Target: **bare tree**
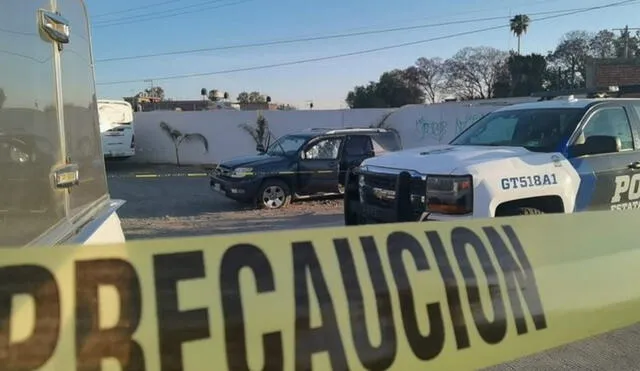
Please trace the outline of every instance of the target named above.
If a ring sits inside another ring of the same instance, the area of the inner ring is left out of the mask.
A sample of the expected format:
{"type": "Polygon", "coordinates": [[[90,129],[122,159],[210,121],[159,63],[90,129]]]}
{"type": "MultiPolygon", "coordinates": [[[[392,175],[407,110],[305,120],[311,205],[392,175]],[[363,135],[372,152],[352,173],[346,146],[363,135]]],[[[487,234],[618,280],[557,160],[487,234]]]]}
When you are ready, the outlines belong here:
{"type": "Polygon", "coordinates": [[[258,92],[259,91],[254,91],[250,93],[249,94],[248,98],[250,103],[265,103],[266,101],[266,97],[258,92]]]}
{"type": "Polygon", "coordinates": [[[616,55],[616,35],[612,32],[608,30],[601,30],[591,39],[589,41],[589,45],[591,53],[596,57],[601,58],[614,58],[616,55]]]}
{"type": "Polygon", "coordinates": [[[436,103],[440,94],[445,90],[446,84],[446,77],[444,67],[444,61],[440,58],[427,58],[421,57],[416,61],[415,65],[418,71],[419,77],[419,84],[425,93],[426,100],[432,103],[436,103]]]}
{"type": "Polygon", "coordinates": [[[199,133],[184,133],[172,127],[165,121],[160,122],[160,127],[171,139],[173,143],[175,151],[176,161],[177,166],[181,166],[179,152],[179,148],[182,143],[196,140],[202,142],[205,149],[205,154],[209,149],[209,144],[207,138],[203,135],[199,133]]]}
{"type": "Polygon", "coordinates": [[[564,88],[570,88],[568,89],[578,88],[584,85],[586,72],[586,60],[590,52],[590,43],[593,38],[591,34],[585,31],[572,31],[565,34],[552,54],[548,57],[551,67],[560,70],[563,74],[567,76],[564,88]]]}
{"type": "Polygon", "coordinates": [[[249,93],[245,92],[241,92],[237,97],[236,100],[240,103],[244,104],[249,103],[249,93]]]}
{"type": "Polygon", "coordinates": [[[493,97],[495,84],[498,80],[506,66],[506,60],[509,53],[490,47],[467,47],[462,49],[451,58],[445,61],[445,70],[447,74],[447,88],[456,92],[460,99],[474,99],[476,98],[485,99],[493,97]]]}

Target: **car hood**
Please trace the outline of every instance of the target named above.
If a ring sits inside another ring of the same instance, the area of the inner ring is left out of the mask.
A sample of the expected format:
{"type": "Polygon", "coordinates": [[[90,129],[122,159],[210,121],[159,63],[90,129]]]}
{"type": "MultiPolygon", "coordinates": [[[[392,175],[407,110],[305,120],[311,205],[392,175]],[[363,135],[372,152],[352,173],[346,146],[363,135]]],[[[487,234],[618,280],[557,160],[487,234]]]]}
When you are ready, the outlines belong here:
{"type": "Polygon", "coordinates": [[[381,156],[368,159],[363,162],[361,166],[375,166],[393,169],[413,170],[425,174],[451,174],[456,168],[515,157],[521,157],[536,154],[522,147],[465,146],[439,145],[422,147],[398,152],[391,152],[381,156]]]}
{"type": "Polygon", "coordinates": [[[263,154],[259,154],[257,155],[243,156],[230,159],[221,163],[222,166],[234,169],[240,167],[254,167],[274,163],[281,161],[285,158],[281,156],[275,156],[263,154]]]}

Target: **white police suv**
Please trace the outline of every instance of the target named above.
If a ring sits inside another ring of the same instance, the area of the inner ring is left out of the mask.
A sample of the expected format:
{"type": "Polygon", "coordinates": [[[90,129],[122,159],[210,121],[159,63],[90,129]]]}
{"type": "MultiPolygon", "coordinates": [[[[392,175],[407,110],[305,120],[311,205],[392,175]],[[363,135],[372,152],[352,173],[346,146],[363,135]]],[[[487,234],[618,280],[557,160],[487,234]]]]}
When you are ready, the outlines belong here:
{"type": "Polygon", "coordinates": [[[345,221],[347,225],[422,220],[444,220],[549,213],[569,213],[590,210],[611,210],[632,209],[640,207],[640,99],[569,99],[518,104],[501,108],[481,118],[447,144],[406,150],[366,160],[350,174],[345,200],[345,221]]]}

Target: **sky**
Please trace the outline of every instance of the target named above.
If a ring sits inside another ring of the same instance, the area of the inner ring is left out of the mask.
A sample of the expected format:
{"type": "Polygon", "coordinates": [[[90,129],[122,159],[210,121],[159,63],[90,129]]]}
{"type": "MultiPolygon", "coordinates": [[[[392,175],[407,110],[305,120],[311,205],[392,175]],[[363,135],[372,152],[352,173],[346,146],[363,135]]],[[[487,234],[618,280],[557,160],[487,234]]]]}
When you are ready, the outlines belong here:
{"type": "Polygon", "coordinates": [[[419,56],[448,58],[465,46],[489,46],[505,50],[516,49],[517,40],[508,29],[508,18],[516,14],[528,14],[533,21],[526,35],[522,39],[521,53],[546,53],[554,48],[564,33],[574,30],[594,31],[625,27],[639,27],[636,16],[640,10],[640,1],[627,5],[535,22],[535,19],[550,15],[540,13],[610,4],[620,0],[444,0],[325,0],[321,2],[301,0],[86,0],[91,24],[98,96],[102,99],[120,99],[124,96],[130,96],[152,85],[162,86],[168,99],[200,99],[200,88],[226,90],[233,99],[242,91],[258,91],[271,97],[273,102],[291,104],[304,109],[311,101],[317,109],[346,108],[345,97],[353,87],[377,80],[384,71],[411,66],[419,56]],[[334,39],[153,57],[110,61],[106,59],[140,55],[265,42],[470,20],[474,22],[469,22],[334,39]],[[162,80],[175,75],[202,74],[331,56],[445,36],[467,31],[466,35],[371,53],[258,70],[212,74],[194,77],[162,80]],[[467,32],[505,24],[505,28],[486,32],[467,32]]]}

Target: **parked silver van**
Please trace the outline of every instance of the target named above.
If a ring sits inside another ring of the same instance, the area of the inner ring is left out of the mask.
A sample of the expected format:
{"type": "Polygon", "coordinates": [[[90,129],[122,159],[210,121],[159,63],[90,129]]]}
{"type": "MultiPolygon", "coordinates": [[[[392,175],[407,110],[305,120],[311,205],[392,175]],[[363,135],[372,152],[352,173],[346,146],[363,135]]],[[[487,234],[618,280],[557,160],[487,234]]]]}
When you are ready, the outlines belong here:
{"type": "Polygon", "coordinates": [[[90,32],[86,8],[82,0],[0,0],[0,246],[114,243],[123,242],[124,236],[116,211],[125,202],[111,199],[108,192],[99,128],[90,32]]]}

